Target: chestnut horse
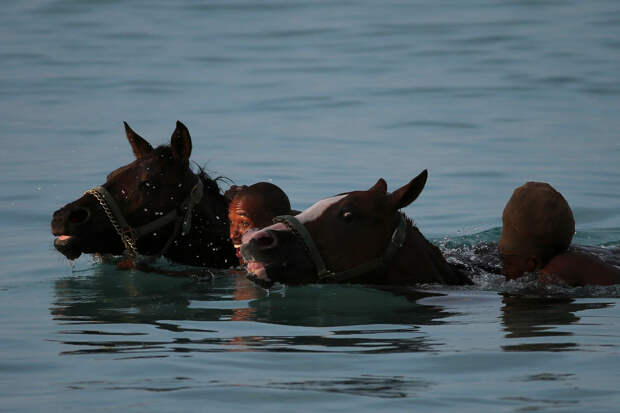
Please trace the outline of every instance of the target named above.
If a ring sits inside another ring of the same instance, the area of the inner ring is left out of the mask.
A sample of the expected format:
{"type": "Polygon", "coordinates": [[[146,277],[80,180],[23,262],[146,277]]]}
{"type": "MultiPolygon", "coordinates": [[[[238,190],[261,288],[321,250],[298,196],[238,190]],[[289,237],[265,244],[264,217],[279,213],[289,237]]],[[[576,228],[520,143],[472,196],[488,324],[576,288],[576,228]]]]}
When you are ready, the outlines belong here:
{"type": "Polygon", "coordinates": [[[110,173],[103,185],[90,189],[80,198],[56,211],[51,222],[51,229],[56,238],[53,246],[69,259],[75,259],[82,253],[91,253],[119,255],[124,252],[131,256],[163,256],[178,263],[196,266],[226,268],[238,264],[233,246],[228,236],[229,223],[227,218],[228,200],[222,195],[217,183],[202,170],[195,174],[188,164],[193,144],[188,130],[181,122],[177,122],[170,144],[154,148],[125,123],[126,134],[137,160],[110,173]]]}
{"type": "Polygon", "coordinates": [[[274,224],[259,231],[249,232],[244,235],[241,253],[246,261],[250,279],[265,287],[269,287],[275,282],[286,284],[296,284],[322,282],[381,284],[385,285],[427,283],[458,284],[472,284],[466,276],[448,264],[437,247],[430,243],[400,210],[414,201],[424,188],[428,172],[424,170],[418,177],[392,193],[388,193],[386,181],[381,179],[369,190],[346,193],[320,201],[298,215],[277,217],[274,224]]]}

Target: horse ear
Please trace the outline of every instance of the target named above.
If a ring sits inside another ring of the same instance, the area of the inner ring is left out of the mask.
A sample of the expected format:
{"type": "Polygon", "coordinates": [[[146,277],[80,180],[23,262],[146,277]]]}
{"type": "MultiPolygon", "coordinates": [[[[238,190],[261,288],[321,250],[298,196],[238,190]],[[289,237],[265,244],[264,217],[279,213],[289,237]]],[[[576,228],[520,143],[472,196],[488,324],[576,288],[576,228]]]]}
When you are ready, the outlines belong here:
{"type": "Polygon", "coordinates": [[[426,169],[415,178],[405,185],[389,195],[389,201],[393,208],[396,210],[403,208],[412,203],[419,195],[422,191],[426,183],[428,174],[426,169]]]}
{"type": "Polygon", "coordinates": [[[387,185],[386,181],[382,178],[380,178],[375,185],[368,190],[369,191],[385,193],[387,193],[387,185]]]}
{"type": "Polygon", "coordinates": [[[123,122],[125,129],[127,138],[132,148],[134,154],[137,159],[139,159],[149,154],[154,150],[150,143],[133,131],[126,122],[123,122]]]}
{"type": "Polygon", "coordinates": [[[184,124],[177,120],[176,124],[176,128],[173,133],[171,137],[171,145],[172,153],[175,159],[185,162],[189,161],[192,149],[192,145],[191,138],[189,132],[187,128],[184,124]]]}

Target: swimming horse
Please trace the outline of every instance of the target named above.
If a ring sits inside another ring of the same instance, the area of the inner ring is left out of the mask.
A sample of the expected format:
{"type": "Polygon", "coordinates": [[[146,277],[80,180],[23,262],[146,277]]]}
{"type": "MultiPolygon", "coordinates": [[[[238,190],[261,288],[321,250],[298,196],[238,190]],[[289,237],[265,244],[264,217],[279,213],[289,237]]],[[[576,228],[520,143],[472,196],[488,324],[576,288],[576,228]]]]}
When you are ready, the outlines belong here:
{"type": "Polygon", "coordinates": [[[413,202],[424,188],[427,178],[426,169],[407,184],[392,193],[388,193],[386,181],[381,179],[369,190],[351,192],[321,200],[297,216],[276,216],[274,224],[261,230],[245,233],[241,253],[246,261],[250,279],[267,288],[275,282],[286,284],[325,283],[357,283],[391,285],[400,285],[422,283],[471,284],[470,280],[457,269],[448,264],[437,247],[430,243],[400,210],[413,202]]]}
{"type": "Polygon", "coordinates": [[[75,259],[83,253],[92,253],[117,255],[125,253],[130,257],[145,256],[163,256],[172,261],[187,265],[218,268],[227,268],[238,264],[234,249],[228,235],[229,224],[227,215],[228,201],[221,193],[216,180],[211,179],[202,169],[197,173],[193,172],[189,165],[192,143],[189,130],[178,120],[169,144],[155,148],[124,123],[127,137],[136,159],[128,165],[119,168],[108,175],[105,183],[88,190],[83,196],[54,212],[51,224],[55,248],[69,259],[75,259]]]}

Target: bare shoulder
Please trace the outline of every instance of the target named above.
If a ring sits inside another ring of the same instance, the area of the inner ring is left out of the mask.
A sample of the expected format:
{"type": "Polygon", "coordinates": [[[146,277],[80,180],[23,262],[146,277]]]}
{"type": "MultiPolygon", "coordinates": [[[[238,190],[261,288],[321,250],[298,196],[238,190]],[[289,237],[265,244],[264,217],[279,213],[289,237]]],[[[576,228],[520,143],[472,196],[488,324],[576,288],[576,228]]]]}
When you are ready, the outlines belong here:
{"type": "Polygon", "coordinates": [[[620,284],[620,269],[604,262],[596,256],[582,252],[574,251],[571,251],[555,256],[545,267],[540,270],[540,280],[547,283],[561,282],[572,286],[587,285],[605,285],[620,284]]]}

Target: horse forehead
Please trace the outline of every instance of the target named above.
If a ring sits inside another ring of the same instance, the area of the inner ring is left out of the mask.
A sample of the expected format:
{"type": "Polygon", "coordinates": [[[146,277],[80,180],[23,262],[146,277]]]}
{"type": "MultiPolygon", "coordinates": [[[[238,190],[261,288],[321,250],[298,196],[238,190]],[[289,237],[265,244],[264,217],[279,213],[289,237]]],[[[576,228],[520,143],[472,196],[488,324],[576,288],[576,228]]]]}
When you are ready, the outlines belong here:
{"type": "Polygon", "coordinates": [[[335,204],[347,196],[349,194],[340,195],[324,199],[319,201],[296,216],[299,222],[304,223],[310,222],[315,220],[322,216],[329,207],[335,204]]]}
{"type": "Polygon", "coordinates": [[[127,176],[131,176],[131,174],[135,174],[135,176],[140,177],[146,174],[152,173],[156,172],[157,163],[152,161],[154,159],[149,158],[147,159],[142,159],[136,160],[126,165],[120,167],[108,174],[106,178],[108,182],[115,179],[123,178],[127,176]]]}

